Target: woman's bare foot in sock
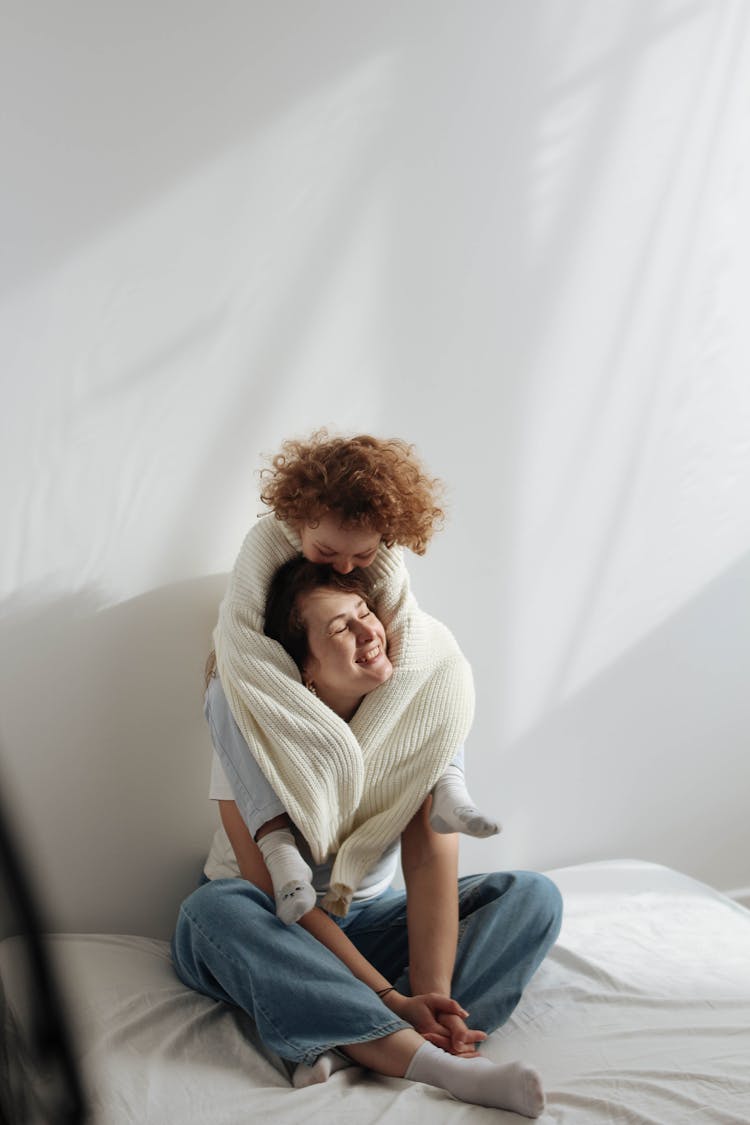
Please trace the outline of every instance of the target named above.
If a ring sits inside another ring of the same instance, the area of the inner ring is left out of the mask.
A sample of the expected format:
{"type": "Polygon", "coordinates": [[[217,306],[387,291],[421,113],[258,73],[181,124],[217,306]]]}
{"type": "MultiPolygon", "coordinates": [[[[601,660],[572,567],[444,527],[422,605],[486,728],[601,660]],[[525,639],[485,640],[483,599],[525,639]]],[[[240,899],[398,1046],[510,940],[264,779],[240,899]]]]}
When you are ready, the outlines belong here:
{"type": "Polygon", "coordinates": [[[425,1043],[414,1055],[405,1074],[405,1078],[439,1087],[461,1100],[474,1104],[501,1109],[506,1109],[530,1118],[538,1118],[545,1109],[545,1099],[541,1079],[536,1070],[518,1061],[507,1064],[496,1064],[485,1058],[462,1059],[442,1051],[430,1043],[425,1043]]]}
{"type": "Polygon", "coordinates": [[[316,1059],[314,1063],[309,1066],[303,1063],[297,1064],[292,1076],[292,1083],[295,1088],[305,1088],[312,1085],[326,1082],[331,1075],[339,1070],[352,1065],[352,1062],[331,1051],[326,1051],[316,1059]]]}

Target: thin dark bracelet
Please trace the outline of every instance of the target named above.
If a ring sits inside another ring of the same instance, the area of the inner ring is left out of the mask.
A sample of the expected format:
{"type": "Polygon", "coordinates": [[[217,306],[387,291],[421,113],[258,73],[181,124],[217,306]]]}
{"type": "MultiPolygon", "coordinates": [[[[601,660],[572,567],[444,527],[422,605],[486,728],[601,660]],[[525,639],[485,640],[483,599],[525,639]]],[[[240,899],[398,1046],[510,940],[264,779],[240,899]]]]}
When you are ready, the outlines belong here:
{"type": "Polygon", "coordinates": [[[389,986],[380,990],[376,990],[376,995],[382,999],[388,992],[396,990],[395,986],[389,986]]]}

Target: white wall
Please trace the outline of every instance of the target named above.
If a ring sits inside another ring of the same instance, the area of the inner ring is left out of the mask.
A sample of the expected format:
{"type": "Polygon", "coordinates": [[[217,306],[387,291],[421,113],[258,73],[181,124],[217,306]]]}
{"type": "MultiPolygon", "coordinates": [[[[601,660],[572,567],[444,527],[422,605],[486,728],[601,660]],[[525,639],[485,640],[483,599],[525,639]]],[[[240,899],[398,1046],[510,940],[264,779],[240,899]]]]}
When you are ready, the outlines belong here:
{"type": "Polygon", "coordinates": [[[422,605],[451,624],[475,667],[479,708],[468,752],[470,785],[506,825],[499,840],[463,845],[463,869],[556,865],[627,854],[669,863],[721,887],[748,887],[749,711],[743,681],[750,654],[750,321],[745,310],[750,274],[750,38],[743,0],[404,0],[264,3],[186,0],[111,6],[82,0],[64,5],[31,3],[4,14],[0,64],[4,209],[0,234],[2,602],[2,776],[56,926],[167,934],[178,897],[192,884],[215,819],[205,798],[209,745],[200,712],[200,673],[225,575],[256,512],[260,454],[319,425],[408,437],[450,486],[451,522],[411,573],[422,605]]]}

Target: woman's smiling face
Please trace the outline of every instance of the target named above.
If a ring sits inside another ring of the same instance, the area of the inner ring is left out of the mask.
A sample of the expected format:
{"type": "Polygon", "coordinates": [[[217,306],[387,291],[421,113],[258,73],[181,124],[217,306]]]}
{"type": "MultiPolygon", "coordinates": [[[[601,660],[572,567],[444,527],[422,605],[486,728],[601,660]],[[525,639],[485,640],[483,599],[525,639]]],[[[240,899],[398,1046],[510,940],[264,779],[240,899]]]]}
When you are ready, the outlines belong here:
{"type": "Polygon", "coordinates": [[[364,696],[389,679],[393,670],[386,651],[387,645],[384,627],[359,594],[322,586],[298,597],[297,608],[306,629],[309,652],[304,671],[305,678],[314,683],[318,696],[343,718],[349,720],[364,696]]]}

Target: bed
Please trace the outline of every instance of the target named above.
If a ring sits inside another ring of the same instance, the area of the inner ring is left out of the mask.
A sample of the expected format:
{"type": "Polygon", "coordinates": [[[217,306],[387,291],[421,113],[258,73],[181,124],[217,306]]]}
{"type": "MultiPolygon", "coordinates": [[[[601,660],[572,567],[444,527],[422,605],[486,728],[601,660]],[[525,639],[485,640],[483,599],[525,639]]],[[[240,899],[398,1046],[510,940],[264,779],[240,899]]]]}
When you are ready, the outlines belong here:
{"type": "MultiPolygon", "coordinates": [[[[750,1122],[750,911],[672,868],[621,859],[548,871],[563,893],[566,914],[559,940],[528,988],[510,1022],[491,1036],[482,1051],[499,1062],[521,1057],[540,1069],[549,1102],[541,1121],[550,1125],[739,1125],[750,1122]]],[[[96,1125],[229,1125],[270,1119],[280,1124],[356,1122],[360,1125],[428,1120],[434,1125],[519,1123],[519,1116],[456,1102],[439,1090],[346,1068],[321,1085],[293,1090],[286,1065],[264,1049],[244,1015],[183,988],[172,971],[167,942],[134,936],[60,934],[48,939],[67,1000],[77,1051],[96,1125]]],[[[0,943],[0,969],[7,994],[6,1034],[12,1033],[14,941],[0,943]]]]}

